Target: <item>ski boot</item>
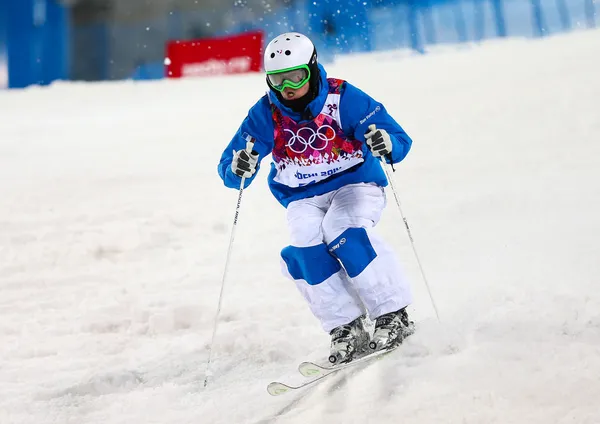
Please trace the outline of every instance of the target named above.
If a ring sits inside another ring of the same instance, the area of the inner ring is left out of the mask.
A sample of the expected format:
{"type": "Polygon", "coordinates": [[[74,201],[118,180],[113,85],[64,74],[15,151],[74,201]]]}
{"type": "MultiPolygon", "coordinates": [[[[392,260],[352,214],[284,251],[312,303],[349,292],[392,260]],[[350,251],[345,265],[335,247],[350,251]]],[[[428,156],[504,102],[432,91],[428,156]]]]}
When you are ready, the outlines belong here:
{"type": "Polygon", "coordinates": [[[364,328],[363,319],[363,315],[348,324],[337,327],[330,332],[331,338],[331,347],[330,351],[329,362],[333,364],[337,364],[349,362],[358,355],[365,352],[369,341],[369,332],[364,328]]]}
{"type": "Polygon", "coordinates": [[[404,339],[414,333],[414,322],[410,321],[405,308],[400,309],[400,310],[382,315],[376,319],[373,336],[369,344],[370,349],[374,351],[389,348],[402,343],[404,339]]]}

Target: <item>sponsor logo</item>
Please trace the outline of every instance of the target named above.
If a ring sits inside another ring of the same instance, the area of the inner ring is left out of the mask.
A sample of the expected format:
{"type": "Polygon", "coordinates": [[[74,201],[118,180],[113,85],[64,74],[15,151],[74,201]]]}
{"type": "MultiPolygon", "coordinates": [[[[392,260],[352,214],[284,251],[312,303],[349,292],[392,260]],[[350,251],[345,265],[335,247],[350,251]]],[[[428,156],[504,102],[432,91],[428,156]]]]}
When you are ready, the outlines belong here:
{"type": "Polygon", "coordinates": [[[316,131],[309,127],[302,127],[295,133],[291,130],[287,129],[283,130],[287,133],[291,134],[291,135],[287,142],[286,147],[295,153],[300,154],[304,153],[309,147],[314,150],[319,151],[324,150],[335,137],[335,132],[331,126],[327,125],[323,125],[316,130],[316,131]]]}
{"type": "Polygon", "coordinates": [[[250,57],[237,57],[227,60],[223,60],[211,59],[203,62],[197,63],[184,64],[182,68],[182,75],[187,77],[190,76],[206,76],[233,73],[241,73],[250,71],[252,62],[250,57]]]}
{"type": "Polygon", "coordinates": [[[381,108],[380,106],[377,106],[372,112],[367,115],[364,119],[360,120],[360,123],[361,125],[371,118],[382,109],[381,108]]]}
{"type": "Polygon", "coordinates": [[[330,248],[329,251],[332,252],[338,249],[346,243],[346,239],[344,238],[342,238],[338,243],[330,248]]]}
{"type": "Polygon", "coordinates": [[[301,180],[303,179],[307,179],[316,177],[320,174],[316,173],[301,173],[299,170],[295,175],[296,178],[301,180]]]}
{"type": "Polygon", "coordinates": [[[299,171],[294,174],[295,177],[300,180],[308,179],[318,177],[327,177],[332,175],[343,169],[340,167],[336,168],[330,170],[312,173],[302,173],[299,171]]]}

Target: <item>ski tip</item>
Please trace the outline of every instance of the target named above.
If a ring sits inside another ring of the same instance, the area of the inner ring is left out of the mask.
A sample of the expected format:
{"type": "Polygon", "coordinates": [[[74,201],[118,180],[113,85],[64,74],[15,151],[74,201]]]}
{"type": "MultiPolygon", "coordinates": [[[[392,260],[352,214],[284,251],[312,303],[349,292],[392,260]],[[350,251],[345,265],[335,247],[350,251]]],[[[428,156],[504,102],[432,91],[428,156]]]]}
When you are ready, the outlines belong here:
{"type": "Polygon", "coordinates": [[[298,370],[303,376],[308,377],[312,377],[317,376],[322,373],[323,369],[322,367],[314,363],[310,362],[303,362],[298,366],[298,370]]]}
{"type": "Polygon", "coordinates": [[[267,386],[267,390],[270,395],[274,396],[278,396],[286,393],[292,389],[291,387],[279,382],[272,382],[267,386]]]}

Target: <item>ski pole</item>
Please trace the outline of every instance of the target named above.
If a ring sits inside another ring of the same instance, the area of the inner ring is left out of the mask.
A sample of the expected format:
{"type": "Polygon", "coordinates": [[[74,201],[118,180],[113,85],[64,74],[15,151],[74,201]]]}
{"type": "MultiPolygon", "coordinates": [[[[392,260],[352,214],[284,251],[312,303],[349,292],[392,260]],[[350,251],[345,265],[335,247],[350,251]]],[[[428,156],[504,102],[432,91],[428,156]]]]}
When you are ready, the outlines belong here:
{"type": "MultiPolygon", "coordinates": [[[[426,287],[434,310],[439,323],[441,322],[439,313],[432,294],[431,290],[418,254],[416,249],[407,218],[404,215],[398,193],[395,187],[394,181],[391,174],[388,169],[388,164],[382,156],[381,158],[381,162],[388,180],[401,216],[405,226],[412,248],[424,282],[426,287]]],[[[395,173],[395,171],[391,158],[391,154],[387,155],[390,161],[389,165],[395,173]]]]}
{"type": "MultiPolygon", "coordinates": [[[[204,383],[204,387],[207,387],[209,379],[212,374],[210,368],[214,344],[216,336],[218,321],[220,313],[225,283],[235,235],[244,188],[246,177],[241,177],[239,192],[230,238],[221,285],[216,314],[215,316],[211,342],[209,346],[209,354],[206,366],[206,371],[204,383]]],[[[251,135],[246,135],[246,150],[250,156],[251,155],[255,139],[251,135]]]]}

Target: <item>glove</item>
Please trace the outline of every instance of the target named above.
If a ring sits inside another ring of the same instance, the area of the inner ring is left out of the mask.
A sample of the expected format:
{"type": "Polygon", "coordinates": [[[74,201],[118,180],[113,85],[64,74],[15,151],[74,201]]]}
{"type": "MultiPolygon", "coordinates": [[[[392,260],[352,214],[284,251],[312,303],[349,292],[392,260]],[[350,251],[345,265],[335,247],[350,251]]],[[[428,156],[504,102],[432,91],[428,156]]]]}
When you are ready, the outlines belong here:
{"type": "Polygon", "coordinates": [[[365,135],[366,142],[368,146],[372,152],[373,156],[378,157],[385,156],[391,154],[392,148],[392,142],[390,137],[388,133],[384,129],[378,130],[374,124],[368,126],[369,131],[365,135]]]}
{"type": "Polygon", "coordinates": [[[233,173],[241,177],[250,178],[256,172],[256,168],[258,161],[259,156],[258,152],[253,151],[249,155],[246,150],[242,150],[234,153],[233,160],[231,166],[233,173]]]}

